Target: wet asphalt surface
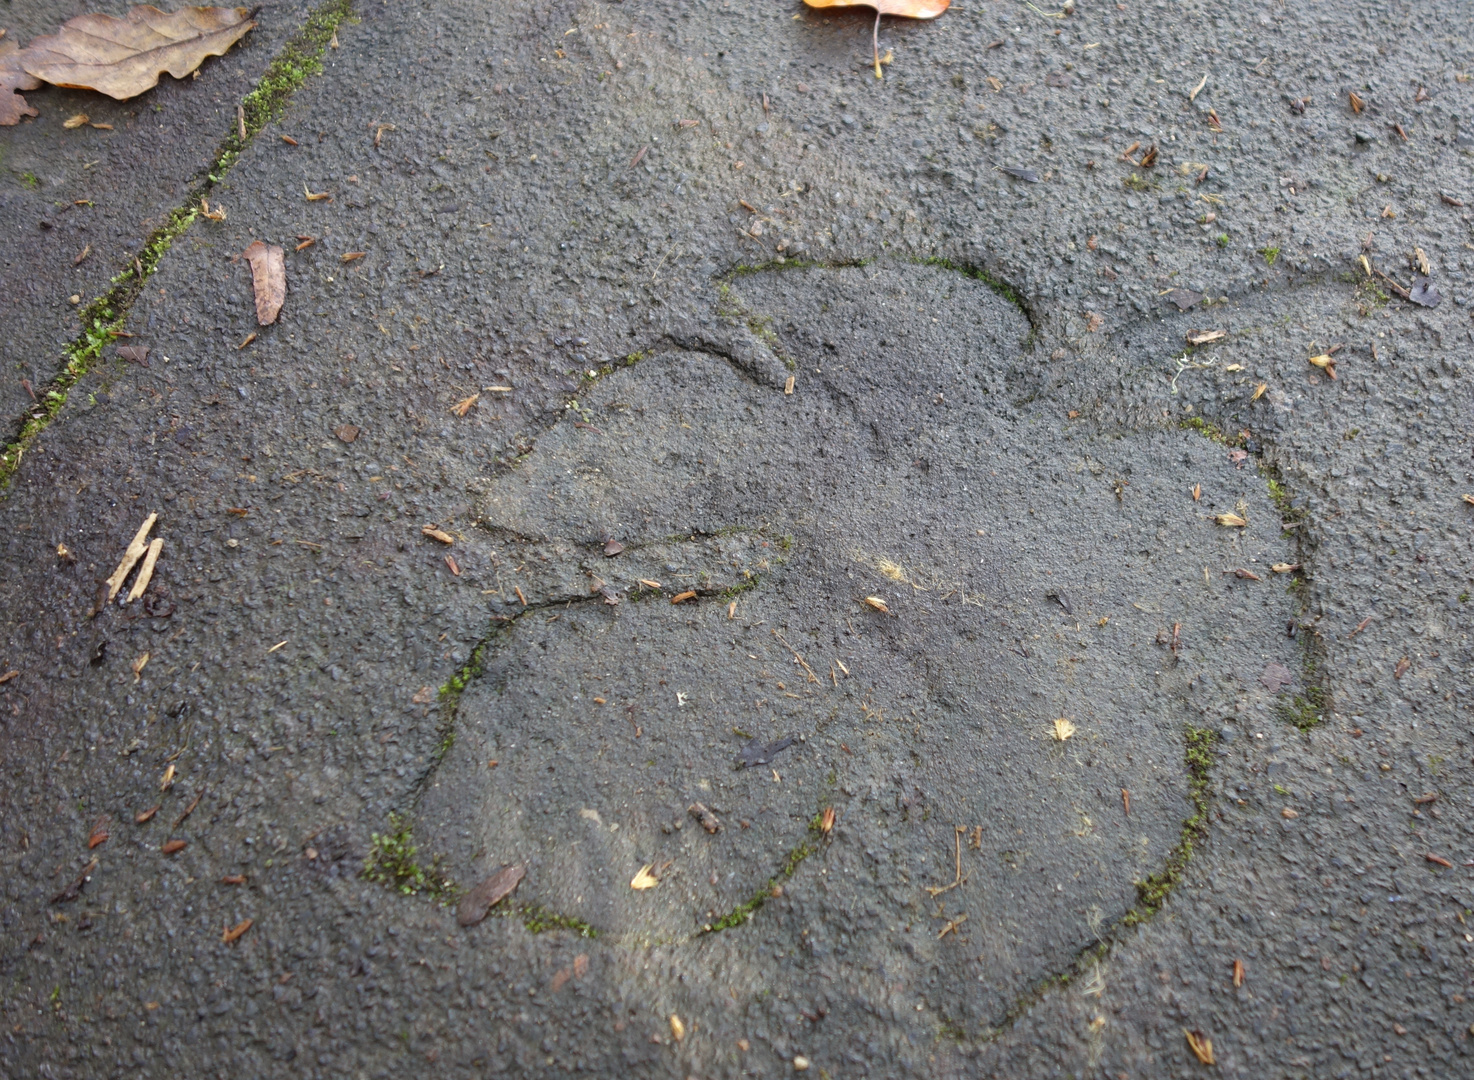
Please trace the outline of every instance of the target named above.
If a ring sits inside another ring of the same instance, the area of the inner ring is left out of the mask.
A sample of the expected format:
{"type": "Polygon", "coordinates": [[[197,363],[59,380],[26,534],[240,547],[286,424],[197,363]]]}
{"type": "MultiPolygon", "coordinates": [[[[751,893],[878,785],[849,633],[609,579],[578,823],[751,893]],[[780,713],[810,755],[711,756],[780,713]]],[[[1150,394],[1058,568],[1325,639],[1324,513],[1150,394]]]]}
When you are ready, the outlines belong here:
{"type": "MultiPolygon", "coordinates": [[[[932,24],[884,23],[885,81],[870,73],[868,17],[753,4],[363,5],[313,78],[214,189],[226,221],[197,220],[174,244],[129,314],[148,368],[106,355],[27,453],[0,503],[0,714],[4,1075],[553,1075],[816,1076],[1446,1076],[1471,1074],[1470,715],[1474,463],[1469,379],[1474,123],[1467,7],[1083,4],[1066,20],[1017,4],[963,4],[932,24]],[[149,512],[165,550],[143,600],[103,604],[98,587],[149,512]],[[287,248],[288,297],[278,326],[257,328],[242,250],[254,238],[287,248]],[[407,827],[425,875],[411,896],[360,874],[385,836],[407,827]],[[528,875],[484,923],[457,925],[458,893],[514,862],[528,875]],[[1438,306],[1403,301],[1362,261],[1409,289],[1426,259],[1438,306]],[[1199,1064],[1183,1031],[1211,1039],[1216,1065],[1199,1064]],[[1333,348],[1335,378],[1306,360],[1333,348]]],[[[61,130],[82,93],[34,92],[42,117],[0,134],[9,311],[5,400],[17,422],[77,326],[68,294],[95,295],[210,159],[247,88],[306,10],[278,4],[239,52],[119,109],[135,128],[61,130]],[[78,134],[107,141],[110,197],[86,235],[51,204],[90,196],[78,134]],[[189,138],[143,124],[161,103],[189,138]]]]}

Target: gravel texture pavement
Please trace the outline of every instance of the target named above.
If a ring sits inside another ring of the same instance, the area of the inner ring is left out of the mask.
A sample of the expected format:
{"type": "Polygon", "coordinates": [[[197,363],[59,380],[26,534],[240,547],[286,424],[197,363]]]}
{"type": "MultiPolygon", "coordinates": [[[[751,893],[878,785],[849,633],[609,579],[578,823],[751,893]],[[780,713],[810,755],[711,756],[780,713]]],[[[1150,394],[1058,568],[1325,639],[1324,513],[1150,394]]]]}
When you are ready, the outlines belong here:
{"type": "MultiPolygon", "coordinates": [[[[478,1076],[1434,1077],[1474,1075],[1474,825],[1469,632],[1473,622],[1474,54],[1468,5],[1109,3],[962,2],[934,23],[882,22],[883,81],[871,71],[869,14],[756,3],[396,3],[266,4],[243,48],[128,104],[55,89],[28,95],[42,117],[0,132],[0,261],[11,302],[1,400],[9,423],[0,510],[1,1076],[478,1076]],[[258,327],[243,248],[257,238],[286,249],[287,301],[276,325],[258,327]],[[107,600],[104,581],[149,513],[163,552],[143,598],[107,600]],[[146,367],[77,323],[104,296],[146,367]],[[261,81],[270,121],[240,144],[236,104],[261,81]],[[480,884],[511,865],[526,873],[488,912],[480,884]],[[84,109],[113,131],[60,125],[84,109]],[[186,217],[204,196],[227,217],[186,217]]],[[[81,9],[43,2],[5,16],[21,41],[81,9]]]]}

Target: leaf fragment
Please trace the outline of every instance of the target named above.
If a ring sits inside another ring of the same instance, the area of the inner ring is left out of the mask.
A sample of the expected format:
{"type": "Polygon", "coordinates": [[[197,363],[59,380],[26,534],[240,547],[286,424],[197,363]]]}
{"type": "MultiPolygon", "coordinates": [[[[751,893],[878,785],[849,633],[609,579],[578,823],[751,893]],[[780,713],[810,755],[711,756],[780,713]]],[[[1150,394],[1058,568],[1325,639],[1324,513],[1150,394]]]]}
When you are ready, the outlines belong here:
{"type": "Polygon", "coordinates": [[[450,408],[450,412],[460,417],[464,418],[479,400],[480,394],[476,393],[459,402],[450,408]]]}
{"type": "Polygon", "coordinates": [[[472,888],[463,898],[457,908],[457,920],[460,926],[466,927],[477,924],[485,918],[490,909],[511,893],[525,876],[526,869],[523,864],[506,867],[472,888]]]}
{"type": "Polygon", "coordinates": [[[275,322],[285,300],[286,286],[284,251],[280,246],[266,244],[256,239],[241,253],[251,267],[258,325],[265,326],[275,322]]]}
{"type": "Polygon", "coordinates": [[[1186,339],[1190,345],[1198,346],[1222,340],[1227,337],[1227,331],[1219,329],[1213,330],[1192,330],[1187,333],[1186,339]]]}
{"type": "Polygon", "coordinates": [[[1251,398],[1251,403],[1258,400],[1267,392],[1267,383],[1261,382],[1256,388],[1251,398]]]}
{"type": "Polygon", "coordinates": [[[686,1028],[684,1023],[680,1017],[676,1014],[670,1014],[669,1021],[673,1039],[678,1043],[684,1040],[686,1033],[686,1028]]]}
{"type": "Polygon", "coordinates": [[[1294,571],[1300,569],[1300,564],[1282,563],[1274,563],[1271,568],[1276,573],[1285,573],[1294,571]]]}
{"type": "Polygon", "coordinates": [[[90,117],[85,113],[78,113],[64,121],[62,125],[64,129],[71,130],[84,126],[90,122],[90,117]]]}
{"type": "Polygon", "coordinates": [[[111,820],[105,815],[97,819],[89,835],[88,844],[89,850],[93,849],[110,839],[109,825],[111,820]]]}
{"type": "Polygon", "coordinates": [[[1245,975],[1245,967],[1241,959],[1235,959],[1233,966],[1233,984],[1235,988],[1241,987],[1243,983],[1245,975]]]}
{"type": "Polygon", "coordinates": [[[246,918],[235,926],[225,929],[222,936],[222,941],[228,944],[234,942],[244,935],[253,925],[254,920],[250,918],[246,918]]]}
{"type": "Polygon", "coordinates": [[[833,805],[825,808],[822,814],[820,822],[820,830],[822,834],[828,835],[832,832],[836,819],[836,813],[833,805]]]}
{"type": "Polygon", "coordinates": [[[863,601],[867,606],[883,614],[889,614],[889,608],[885,601],[877,597],[871,596],[866,596],[863,601]]]}
{"type": "Polygon", "coordinates": [[[149,5],[138,5],[121,18],[100,14],[85,14],[67,21],[56,34],[35,39],[18,55],[27,75],[60,87],[94,90],[120,101],[132,98],[154,87],[164,71],[181,80],[196,70],[207,57],[222,55],[257,24],[247,8],[191,7],[167,14],[149,5]]]}
{"type": "Polygon", "coordinates": [[[686,590],[677,594],[671,598],[671,604],[678,604],[695,598],[697,594],[695,590],[686,590]]]}
{"type": "Polygon", "coordinates": [[[1359,114],[1364,110],[1365,106],[1364,100],[1354,92],[1348,92],[1348,102],[1354,113],[1359,114]]]}
{"type": "Polygon", "coordinates": [[[1214,1054],[1212,1041],[1199,1030],[1190,1031],[1183,1029],[1189,1047],[1202,1065],[1216,1065],[1214,1054]]]}
{"type": "Polygon", "coordinates": [[[38,110],[30,106],[18,91],[38,90],[42,85],[41,81],[27,74],[24,68],[23,53],[15,42],[0,40],[0,127],[17,125],[22,117],[39,115],[38,110]]]}
{"type": "Polygon", "coordinates": [[[1058,718],[1053,721],[1052,737],[1057,741],[1064,742],[1076,734],[1077,728],[1071,721],[1065,718],[1058,718]]]}
{"type": "Polygon", "coordinates": [[[186,846],[186,841],[179,839],[172,839],[164,843],[161,848],[162,853],[166,855],[172,855],[182,850],[186,846]]]}
{"type": "Polygon", "coordinates": [[[440,529],[430,525],[426,525],[422,527],[422,535],[426,536],[448,546],[454,545],[454,537],[440,529]]]}
{"type": "Polygon", "coordinates": [[[1410,659],[1404,655],[1397,663],[1394,669],[1394,678],[1400,680],[1410,668],[1410,659]]]}
{"type": "Polygon", "coordinates": [[[1245,518],[1236,513],[1229,512],[1215,516],[1214,520],[1221,526],[1242,528],[1247,526],[1248,522],[1245,518]]]}
{"type": "Polygon", "coordinates": [[[714,834],[720,831],[720,821],[712,811],[700,802],[693,802],[688,808],[688,813],[700,823],[707,833],[714,834]]]}
{"type": "Polygon", "coordinates": [[[659,884],[659,879],[652,874],[653,864],[646,864],[637,873],[631,881],[631,889],[639,891],[648,890],[659,884]]]}

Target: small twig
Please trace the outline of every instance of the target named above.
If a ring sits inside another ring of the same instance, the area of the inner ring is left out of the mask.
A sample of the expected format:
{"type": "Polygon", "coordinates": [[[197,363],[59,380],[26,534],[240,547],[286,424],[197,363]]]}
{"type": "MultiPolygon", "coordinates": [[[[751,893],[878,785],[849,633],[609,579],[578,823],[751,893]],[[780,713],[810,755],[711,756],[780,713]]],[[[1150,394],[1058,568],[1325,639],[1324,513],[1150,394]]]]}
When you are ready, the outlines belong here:
{"type": "Polygon", "coordinates": [[[956,867],[956,876],[953,883],[943,887],[926,887],[926,890],[932,898],[959,886],[962,882],[960,855],[960,840],[965,828],[958,826],[954,826],[954,832],[956,867]]]}
{"type": "Polygon", "coordinates": [[[775,629],[771,631],[778,639],[793,655],[798,663],[803,667],[807,674],[808,681],[812,683],[819,683],[820,681],[810,667],[803,659],[796,649],[783,638],[782,634],[775,629]]]}
{"type": "Polygon", "coordinates": [[[880,24],[881,12],[877,7],[876,17],[874,25],[872,38],[873,42],[873,52],[875,76],[878,80],[883,79],[883,75],[878,50],[878,29],[880,24]]]}
{"type": "Polygon", "coordinates": [[[965,922],[968,916],[965,912],[958,917],[947,922],[938,935],[938,940],[946,936],[947,933],[957,931],[961,924],[965,922]]]}

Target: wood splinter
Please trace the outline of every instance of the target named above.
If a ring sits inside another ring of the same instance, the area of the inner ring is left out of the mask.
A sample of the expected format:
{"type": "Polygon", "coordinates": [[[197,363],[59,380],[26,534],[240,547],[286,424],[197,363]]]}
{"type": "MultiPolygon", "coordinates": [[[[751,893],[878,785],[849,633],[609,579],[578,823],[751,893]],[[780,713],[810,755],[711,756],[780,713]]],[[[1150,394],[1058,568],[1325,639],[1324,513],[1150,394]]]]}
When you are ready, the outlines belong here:
{"type": "Polygon", "coordinates": [[[112,576],[106,580],[109,590],[107,596],[108,601],[112,601],[120,590],[128,574],[149,547],[147,537],[158,517],[157,513],[151,513],[140,528],[128,546],[118,567],[112,576]]]}

